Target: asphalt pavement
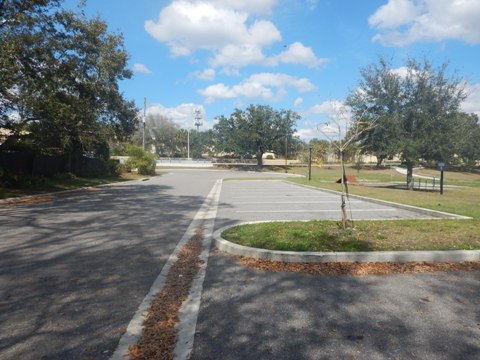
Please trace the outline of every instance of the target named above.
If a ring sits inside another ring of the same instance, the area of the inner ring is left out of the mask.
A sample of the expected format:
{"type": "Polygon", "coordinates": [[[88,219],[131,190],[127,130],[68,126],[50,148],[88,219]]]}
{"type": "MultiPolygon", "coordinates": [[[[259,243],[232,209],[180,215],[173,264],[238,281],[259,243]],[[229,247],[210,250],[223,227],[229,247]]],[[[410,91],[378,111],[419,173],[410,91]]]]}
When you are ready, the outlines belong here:
{"type": "MultiPolygon", "coordinates": [[[[361,276],[318,276],[303,274],[251,270],[243,266],[231,255],[213,249],[210,256],[203,286],[191,360],[218,359],[387,359],[480,359],[480,276],[478,272],[466,273],[428,273],[409,275],[361,276]]],[[[338,194],[302,187],[281,181],[224,181],[215,223],[215,229],[250,221],[281,220],[340,219],[340,200],[338,194]]],[[[382,219],[440,219],[453,215],[412,208],[399,207],[352,197],[348,203],[349,215],[355,220],[382,219]]]]}
{"type": "Polygon", "coordinates": [[[436,359],[480,359],[480,277],[478,272],[466,273],[437,273],[409,275],[365,276],[314,276],[309,274],[256,271],[245,268],[229,255],[213,252],[210,257],[205,279],[191,360],[224,359],[234,360],[251,359],[369,359],[436,359]]]}
{"type": "Polygon", "coordinates": [[[220,171],[175,170],[168,174],[145,181],[134,181],[73,194],[50,201],[32,204],[0,205],[0,360],[73,359],[108,359],[114,351],[129,322],[173,251],[217,179],[226,176],[268,176],[256,173],[235,173],[220,171]]]}
{"type": "MultiPolygon", "coordinates": [[[[107,359],[111,357],[134,314],[217,180],[226,177],[273,177],[269,174],[189,170],[172,170],[169,174],[146,181],[136,181],[88,191],[51,201],[34,204],[0,206],[0,359],[107,359]]],[[[374,358],[471,359],[480,358],[480,281],[478,273],[445,273],[359,277],[339,276],[322,277],[298,274],[252,271],[241,266],[229,255],[212,250],[201,285],[191,359],[270,359],[374,358]]],[[[260,217],[297,218],[305,205],[314,216],[338,214],[318,208],[331,202],[325,193],[315,199],[311,193],[299,195],[305,189],[279,182],[267,183],[252,180],[244,182],[224,181],[214,228],[260,217]],[[265,198],[260,195],[275,196],[288,194],[285,198],[265,198]],[[278,211],[268,213],[269,205],[278,211]]],[[[375,217],[393,210],[370,211],[375,217]]],[[[352,208],[362,209],[365,204],[355,203],[352,208]]],[[[365,214],[363,210],[352,214],[365,214]]]]}

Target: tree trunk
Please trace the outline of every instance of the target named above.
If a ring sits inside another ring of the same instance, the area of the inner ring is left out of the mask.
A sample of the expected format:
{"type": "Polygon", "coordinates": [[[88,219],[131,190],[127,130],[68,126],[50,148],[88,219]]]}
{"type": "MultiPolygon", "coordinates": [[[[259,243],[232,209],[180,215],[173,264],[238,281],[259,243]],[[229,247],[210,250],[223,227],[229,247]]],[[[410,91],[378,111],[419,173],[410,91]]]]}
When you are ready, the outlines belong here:
{"type": "Polygon", "coordinates": [[[406,163],[407,167],[407,189],[409,190],[413,190],[414,186],[413,171],[413,162],[408,162],[406,163]]]}
{"type": "Polygon", "coordinates": [[[376,167],[381,167],[382,164],[385,159],[385,156],[379,155],[377,155],[377,162],[376,167]]]}
{"type": "Polygon", "coordinates": [[[257,153],[256,157],[257,159],[257,166],[260,168],[264,167],[263,166],[263,153],[257,153]]]}

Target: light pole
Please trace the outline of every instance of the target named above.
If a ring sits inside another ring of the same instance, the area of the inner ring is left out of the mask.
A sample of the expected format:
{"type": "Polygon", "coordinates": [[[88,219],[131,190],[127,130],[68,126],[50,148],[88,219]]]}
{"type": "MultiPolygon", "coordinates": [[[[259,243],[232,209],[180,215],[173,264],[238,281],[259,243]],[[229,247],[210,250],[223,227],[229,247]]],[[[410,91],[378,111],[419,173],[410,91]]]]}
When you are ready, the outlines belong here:
{"type": "Polygon", "coordinates": [[[310,182],[311,178],[311,173],[312,157],[312,153],[313,147],[311,144],[309,147],[309,166],[308,179],[310,182]]]}
{"type": "Polygon", "coordinates": [[[187,129],[187,159],[190,159],[190,142],[189,129],[187,129]]]}
{"type": "Polygon", "coordinates": [[[285,173],[288,173],[288,134],[285,134],[285,173]]]}
{"type": "Polygon", "coordinates": [[[142,147],[145,152],[145,137],[146,119],[146,96],[144,99],[144,105],[143,122],[143,126],[142,143],[142,147]]]}

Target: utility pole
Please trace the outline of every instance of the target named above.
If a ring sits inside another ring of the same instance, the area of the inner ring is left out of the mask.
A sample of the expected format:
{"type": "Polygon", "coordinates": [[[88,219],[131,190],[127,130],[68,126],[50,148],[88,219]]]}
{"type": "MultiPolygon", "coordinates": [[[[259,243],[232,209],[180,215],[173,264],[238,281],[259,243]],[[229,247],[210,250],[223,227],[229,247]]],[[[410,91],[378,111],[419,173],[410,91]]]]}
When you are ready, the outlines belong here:
{"type": "Polygon", "coordinates": [[[146,119],[146,96],[144,99],[144,105],[143,122],[143,128],[142,143],[142,147],[145,152],[145,137],[146,119]]]}

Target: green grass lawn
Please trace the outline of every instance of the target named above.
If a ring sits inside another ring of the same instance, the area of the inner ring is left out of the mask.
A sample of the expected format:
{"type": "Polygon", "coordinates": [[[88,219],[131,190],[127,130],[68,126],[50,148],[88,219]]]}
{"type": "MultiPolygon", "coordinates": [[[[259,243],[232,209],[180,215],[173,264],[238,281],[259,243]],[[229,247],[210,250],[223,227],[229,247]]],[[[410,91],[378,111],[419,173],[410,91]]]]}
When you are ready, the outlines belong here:
{"type": "MultiPolygon", "coordinates": [[[[436,210],[467,216],[472,220],[439,219],[435,220],[356,221],[353,218],[353,227],[346,230],[341,229],[339,222],[329,221],[291,222],[286,227],[284,223],[265,223],[242,226],[227,230],[223,235],[225,239],[247,246],[279,250],[304,251],[359,251],[480,249],[480,174],[445,172],[444,191],[443,196],[437,191],[404,190],[405,176],[391,169],[358,171],[352,168],[347,168],[347,175],[352,175],[361,181],[361,185],[349,185],[349,192],[353,194],[436,210]]],[[[342,186],[334,182],[341,177],[340,167],[332,167],[312,168],[312,181],[305,178],[295,178],[288,181],[322,188],[340,191],[342,186]]],[[[439,172],[434,170],[420,170],[414,174],[429,176],[439,176],[439,172]]],[[[290,171],[306,175],[308,170],[304,168],[294,168],[290,171]]]]}

